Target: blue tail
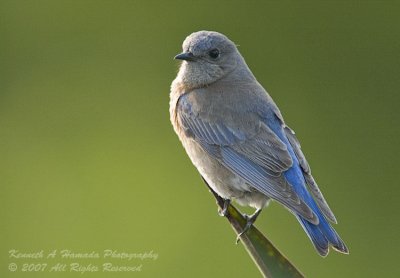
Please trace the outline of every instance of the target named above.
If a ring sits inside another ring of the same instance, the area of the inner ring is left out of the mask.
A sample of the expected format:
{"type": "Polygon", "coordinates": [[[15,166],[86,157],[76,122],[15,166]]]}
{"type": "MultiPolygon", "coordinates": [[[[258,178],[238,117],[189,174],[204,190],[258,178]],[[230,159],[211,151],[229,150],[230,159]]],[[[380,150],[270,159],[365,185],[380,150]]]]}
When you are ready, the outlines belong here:
{"type": "Polygon", "coordinates": [[[345,244],[334,229],[330,225],[323,216],[319,216],[320,221],[319,225],[315,225],[309,222],[301,217],[297,215],[296,217],[301,224],[303,228],[306,232],[313,244],[315,248],[320,255],[325,257],[329,251],[329,244],[336,250],[343,253],[349,253],[349,252],[345,244]]]}
{"type": "Polygon", "coordinates": [[[305,182],[299,166],[295,164],[288,171],[284,173],[285,177],[294,188],[296,192],[308,205],[319,218],[319,224],[315,225],[309,222],[297,214],[295,214],[298,220],[309,237],[318,253],[322,256],[326,256],[328,254],[330,245],[336,250],[343,253],[348,253],[348,249],[337,233],[326,219],[306,188],[305,182]]]}
{"type": "Polygon", "coordinates": [[[278,117],[274,117],[273,120],[268,122],[269,126],[286,145],[293,161],[292,167],[287,170],[284,174],[285,178],[293,187],[298,196],[309,206],[319,219],[319,224],[316,225],[309,222],[298,214],[293,212],[312,242],[317,251],[321,256],[325,256],[328,254],[330,245],[339,252],[348,253],[348,249],[345,244],[327,220],[314,200],[307,188],[305,177],[297,156],[293,148],[296,147],[297,153],[303,155],[300,149],[299,143],[297,142],[298,146],[293,146],[289,141],[282,127],[282,122],[278,117]]]}

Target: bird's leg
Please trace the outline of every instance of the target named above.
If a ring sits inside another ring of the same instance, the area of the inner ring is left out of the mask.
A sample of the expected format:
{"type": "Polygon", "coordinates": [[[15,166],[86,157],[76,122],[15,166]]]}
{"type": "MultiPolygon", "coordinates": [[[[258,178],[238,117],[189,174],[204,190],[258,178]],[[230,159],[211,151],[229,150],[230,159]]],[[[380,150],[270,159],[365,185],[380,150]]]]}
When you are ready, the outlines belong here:
{"type": "Polygon", "coordinates": [[[225,218],[228,214],[228,209],[231,201],[229,200],[231,199],[225,199],[218,195],[210,186],[206,180],[203,176],[201,176],[203,180],[211,192],[217,200],[217,204],[219,204],[219,205],[218,212],[220,216],[225,216],[225,218]],[[222,208],[219,207],[221,206],[220,204],[223,203],[222,208]]]}
{"type": "Polygon", "coordinates": [[[261,213],[262,209],[260,208],[256,210],[255,213],[249,216],[248,215],[244,215],[247,221],[245,226],[242,232],[238,234],[237,239],[236,237],[236,242],[237,244],[240,240],[240,237],[250,229],[250,228],[256,220],[260,213],[261,213]]]}
{"type": "Polygon", "coordinates": [[[220,207],[218,210],[219,215],[222,216],[226,217],[228,213],[228,209],[231,201],[229,200],[231,199],[224,199],[223,204],[223,208],[221,209],[220,207]]]}

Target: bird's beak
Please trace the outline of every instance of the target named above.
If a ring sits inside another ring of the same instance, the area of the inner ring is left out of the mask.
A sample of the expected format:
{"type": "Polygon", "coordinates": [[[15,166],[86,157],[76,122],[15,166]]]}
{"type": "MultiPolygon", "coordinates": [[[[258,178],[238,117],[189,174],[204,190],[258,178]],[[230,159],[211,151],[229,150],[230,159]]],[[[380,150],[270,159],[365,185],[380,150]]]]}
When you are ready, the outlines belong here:
{"type": "Polygon", "coordinates": [[[174,57],[174,59],[176,59],[188,61],[193,61],[195,60],[195,56],[190,52],[186,52],[179,54],[174,57]]]}

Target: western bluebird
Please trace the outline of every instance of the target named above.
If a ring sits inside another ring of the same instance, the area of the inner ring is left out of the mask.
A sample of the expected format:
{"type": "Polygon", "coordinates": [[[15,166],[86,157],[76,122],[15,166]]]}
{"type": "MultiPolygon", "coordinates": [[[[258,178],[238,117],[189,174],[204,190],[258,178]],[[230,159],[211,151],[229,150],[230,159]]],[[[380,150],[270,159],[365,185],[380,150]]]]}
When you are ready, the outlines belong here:
{"type": "Polygon", "coordinates": [[[170,115],[172,124],[186,151],[192,162],[213,190],[226,200],[225,211],[232,198],[242,205],[248,205],[256,208],[256,212],[249,218],[244,232],[252,225],[261,211],[271,199],[281,203],[295,215],[321,256],[328,255],[330,245],[339,252],[348,253],[347,247],[328,221],[337,223],[336,219],[313,178],[308,164],[293,131],[286,125],[278,108],[270,96],[258,82],[250,70],[234,43],[225,36],[217,32],[199,31],[188,36],[183,43],[183,52],[174,58],[183,60],[176,78],[171,85],[170,102],[170,115]]]}

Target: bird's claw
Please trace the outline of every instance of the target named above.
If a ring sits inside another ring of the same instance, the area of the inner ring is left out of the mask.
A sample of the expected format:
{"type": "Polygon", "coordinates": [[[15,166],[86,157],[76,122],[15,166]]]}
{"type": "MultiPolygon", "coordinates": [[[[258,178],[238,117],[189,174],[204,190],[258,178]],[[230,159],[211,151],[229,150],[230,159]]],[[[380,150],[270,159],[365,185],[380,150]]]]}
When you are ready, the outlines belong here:
{"type": "Polygon", "coordinates": [[[252,217],[245,214],[244,216],[246,220],[246,224],[244,228],[237,236],[236,240],[236,244],[238,244],[242,235],[248,231],[254,222],[252,219],[252,217]]]}
{"type": "Polygon", "coordinates": [[[246,224],[242,232],[239,233],[236,239],[236,244],[238,244],[242,235],[248,231],[251,227],[257,218],[261,211],[261,209],[258,209],[253,215],[249,216],[245,214],[244,216],[246,220],[246,224]]]}
{"type": "Polygon", "coordinates": [[[218,211],[219,215],[225,217],[228,215],[228,209],[230,204],[230,200],[229,199],[225,199],[223,204],[223,208],[221,210],[221,207],[218,211]]]}

